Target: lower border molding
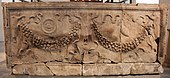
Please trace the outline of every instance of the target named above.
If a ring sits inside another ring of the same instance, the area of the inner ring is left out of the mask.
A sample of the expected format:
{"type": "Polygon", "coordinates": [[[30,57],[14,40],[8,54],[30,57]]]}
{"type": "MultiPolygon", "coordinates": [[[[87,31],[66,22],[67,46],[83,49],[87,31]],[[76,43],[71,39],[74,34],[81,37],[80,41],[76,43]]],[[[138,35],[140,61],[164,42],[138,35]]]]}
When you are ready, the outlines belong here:
{"type": "Polygon", "coordinates": [[[50,62],[46,62],[48,63],[43,63],[27,64],[23,64],[17,65],[12,68],[12,73],[15,74],[23,74],[32,75],[36,75],[45,76],[43,75],[50,76],[106,76],[121,75],[119,76],[128,75],[134,75],[151,74],[158,74],[163,73],[163,69],[161,65],[158,63],[127,63],[109,64],[70,64],[66,63],[50,62]]]}

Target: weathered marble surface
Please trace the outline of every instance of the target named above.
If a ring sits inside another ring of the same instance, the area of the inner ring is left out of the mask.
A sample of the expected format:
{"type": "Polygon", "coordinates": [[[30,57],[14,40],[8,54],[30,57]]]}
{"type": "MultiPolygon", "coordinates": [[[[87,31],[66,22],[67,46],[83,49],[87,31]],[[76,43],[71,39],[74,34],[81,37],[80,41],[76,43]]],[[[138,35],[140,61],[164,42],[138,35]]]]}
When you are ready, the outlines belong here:
{"type": "Polygon", "coordinates": [[[121,75],[138,74],[156,74],[163,73],[163,69],[161,65],[158,63],[127,63],[109,64],[70,64],[64,63],[66,64],[54,62],[49,62],[45,64],[40,63],[32,64],[23,64],[14,66],[12,70],[13,70],[13,74],[20,74],[37,75],[48,75],[65,76],[76,76],[74,75],[80,76],[84,75],[82,76],[105,75],[121,75]]]}
{"type": "Polygon", "coordinates": [[[81,70],[82,66],[79,64],[67,64],[57,63],[59,64],[55,63],[50,63],[44,64],[38,63],[36,64],[28,64],[30,65],[26,64],[18,65],[14,66],[13,71],[12,69],[14,75],[15,74],[21,74],[36,75],[42,75],[42,76],[46,75],[50,75],[63,76],[75,76],[82,75],[82,68],[81,70]]]}
{"type": "Polygon", "coordinates": [[[166,50],[167,26],[167,10],[165,6],[159,5],[138,5],[112,4],[90,3],[49,3],[40,2],[36,3],[3,3],[4,15],[4,23],[6,47],[7,61],[8,67],[12,68],[14,74],[44,75],[62,75],[66,76],[71,75],[117,75],[140,74],[153,74],[162,72],[161,64],[163,63],[166,50]],[[152,70],[147,70],[150,68],[152,70]]]}
{"type": "Polygon", "coordinates": [[[157,63],[120,63],[118,64],[84,64],[83,67],[83,75],[87,76],[90,75],[121,75],[136,74],[156,74],[163,73],[163,69],[161,65],[157,63]]]}

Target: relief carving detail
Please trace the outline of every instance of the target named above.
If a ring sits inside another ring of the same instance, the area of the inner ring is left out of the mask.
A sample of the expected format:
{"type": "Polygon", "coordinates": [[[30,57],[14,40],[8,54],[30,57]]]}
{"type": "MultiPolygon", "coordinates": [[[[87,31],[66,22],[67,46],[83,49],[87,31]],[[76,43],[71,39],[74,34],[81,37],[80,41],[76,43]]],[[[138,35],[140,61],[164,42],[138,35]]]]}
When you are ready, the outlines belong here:
{"type": "MultiPolygon", "coordinates": [[[[155,28],[157,24],[155,22],[158,17],[154,17],[153,18],[154,14],[141,15],[136,18],[128,12],[124,12],[123,15],[119,14],[105,12],[104,14],[97,13],[91,12],[74,12],[70,15],[66,13],[65,14],[61,11],[62,12],[50,12],[50,16],[46,15],[46,13],[35,13],[29,16],[21,13],[19,17],[17,16],[18,21],[16,26],[21,33],[19,37],[23,40],[23,42],[19,49],[18,57],[23,56],[22,52],[26,55],[30,53],[36,48],[46,54],[52,53],[56,54],[59,53],[58,58],[50,59],[52,60],[63,61],[73,63],[96,63],[105,62],[109,63],[114,62],[120,62],[122,61],[120,57],[121,53],[125,57],[131,58],[131,52],[134,53],[136,58],[138,57],[143,60],[135,61],[137,62],[145,61],[141,58],[138,54],[139,50],[145,52],[145,48],[142,48],[142,45],[147,45],[155,48],[147,49],[147,51],[152,53],[152,49],[156,50],[157,44],[155,40],[159,37],[158,33],[154,30],[159,30],[159,28],[155,28]],[[129,29],[131,25],[134,26],[134,30],[129,29]],[[144,43],[150,39],[150,43],[146,44],[144,43]],[[108,55],[107,52],[113,56],[105,57],[108,55]],[[32,26],[37,26],[37,30],[32,26]],[[138,33],[133,34],[134,31],[138,33]]],[[[38,61],[39,56],[35,55],[33,51],[33,58],[38,58],[34,61],[38,61]]],[[[40,59],[40,61],[45,61],[44,59],[40,59]]],[[[156,57],[154,53],[153,58],[156,57]]]]}
{"type": "Polygon", "coordinates": [[[166,49],[167,28],[167,17],[168,11],[164,6],[160,5],[146,5],[141,4],[137,5],[115,4],[85,3],[77,2],[79,3],[67,3],[63,2],[59,3],[48,2],[46,3],[3,3],[4,15],[4,25],[7,62],[8,67],[11,67],[13,74],[43,75],[62,76],[79,76],[92,76],[115,75],[144,74],[156,74],[164,72],[161,65],[163,62],[166,49]]]}

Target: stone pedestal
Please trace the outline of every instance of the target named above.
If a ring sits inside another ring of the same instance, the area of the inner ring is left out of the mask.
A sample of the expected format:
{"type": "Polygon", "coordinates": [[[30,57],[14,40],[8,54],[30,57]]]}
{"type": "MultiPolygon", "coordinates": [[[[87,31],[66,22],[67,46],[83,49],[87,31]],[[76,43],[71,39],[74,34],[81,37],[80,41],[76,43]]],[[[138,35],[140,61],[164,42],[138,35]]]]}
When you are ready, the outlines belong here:
{"type": "Polygon", "coordinates": [[[163,69],[161,65],[157,63],[128,63],[110,64],[67,64],[59,63],[49,62],[51,63],[44,64],[40,63],[34,64],[25,64],[14,66],[13,70],[13,74],[21,74],[38,75],[49,75],[66,76],[95,76],[112,75],[127,75],[132,74],[136,75],[143,74],[156,74],[163,73],[163,69]]]}
{"type": "Polygon", "coordinates": [[[132,5],[120,4],[110,4],[78,2],[65,2],[55,3],[38,2],[36,3],[3,3],[5,38],[6,49],[7,63],[8,67],[12,69],[12,74],[26,74],[30,75],[53,76],[110,76],[115,75],[120,76],[125,75],[154,74],[158,74],[163,72],[162,65],[164,58],[166,50],[167,40],[167,17],[168,13],[165,5],[138,5],[130,4],[132,5]]]}

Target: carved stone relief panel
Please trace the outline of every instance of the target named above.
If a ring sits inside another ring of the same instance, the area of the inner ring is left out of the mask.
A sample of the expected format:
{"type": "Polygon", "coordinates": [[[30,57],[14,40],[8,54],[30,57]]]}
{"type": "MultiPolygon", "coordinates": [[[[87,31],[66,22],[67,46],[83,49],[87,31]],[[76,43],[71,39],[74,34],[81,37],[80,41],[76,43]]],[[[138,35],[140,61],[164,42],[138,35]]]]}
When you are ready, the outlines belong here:
{"type": "Polygon", "coordinates": [[[122,53],[122,62],[155,62],[157,58],[157,50],[158,44],[157,40],[159,39],[160,35],[160,26],[159,28],[160,22],[160,13],[158,12],[152,11],[148,12],[140,11],[135,12],[133,11],[126,11],[125,13],[124,11],[122,30],[127,32],[122,33],[121,37],[121,41],[124,43],[126,43],[125,46],[125,51],[129,51],[126,53],[122,53]],[[132,31],[134,32],[129,32],[132,31]],[[127,47],[130,46],[129,48],[127,47]],[[129,35],[130,34],[132,35],[129,35]]]}
{"type": "Polygon", "coordinates": [[[100,63],[109,62],[107,63],[116,62],[120,62],[120,55],[121,47],[119,47],[120,43],[120,37],[121,21],[122,17],[121,15],[121,11],[116,12],[106,11],[102,12],[98,11],[80,11],[76,10],[69,12],[71,11],[65,10],[56,10],[42,11],[44,10],[38,11],[28,11],[26,10],[23,12],[14,11],[10,13],[11,17],[11,26],[15,28],[10,30],[16,33],[11,34],[12,36],[12,44],[15,45],[11,47],[12,52],[13,56],[12,62],[15,64],[20,63],[40,62],[53,61],[57,61],[75,63],[100,63]],[[114,45],[117,46],[116,48],[112,47],[109,48],[107,42],[105,42],[107,39],[113,42],[114,45]],[[96,32],[99,32],[97,31],[101,31],[99,36],[96,32]],[[94,28],[98,28],[100,30],[95,30],[94,28]],[[101,37],[100,39],[100,35],[104,35],[101,37]],[[15,47],[17,46],[18,48],[15,47]],[[109,52],[109,57],[108,55],[109,52]],[[103,40],[104,37],[104,41],[103,40]]]}
{"type": "Polygon", "coordinates": [[[8,3],[3,5],[4,7],[4,18],[6,45],[7,62],[8,66],[12,68],[12,72],[15,74],[43,75],[58,75],[56,76],[65,75],[116,75],[139,74],[146,74],[160,73],[162,72],[162,68],[160,59],[164,59],[161,49],[165,52],[165,48],[160,46],[161,45],[165,46],[166,38],[166,22],[161,22],[166,20],[166,15],[162,15],[163,12],[166,13],[166,11],[157,5],[144,5],[149,7],[147,8],[143,8],[143,5],[126,5],[120,4],[112,5],[114,4],[86,3],[38,3],[40,4],[33,3],[8,3]],[[154,69],[150,71],[147,68],[148,66],[154,69]],[[140,73],[140,71],[145,68],[145,72],[140,73]],[[18,6],[13,6],[15,4],[18,6]],[[134,69],[139,68],[138,70],[134,69]],[[95,73],[99,71],[99,73],[95,73]]]}
{"type": "Polygon", "coordinates": [[[56,11],[52,11],[52,10],[45,12],[47,11],[40,10],[42,11],[34,11],[30,12],[30,11],[19,12],[17,11],[11,12],[11,19],[16,20],[16,22],[15,22],[11,20],[12,23],[17,23],[16,25],[12,25],[10,26],[15,26],[15,28],[10,30],[16,32],[12,34],[12,44],[14,45],[16,45],[11,47],[12,53],[14,53],[14,58],[12,62],[16,63],[19,62],[24,63],[37,62],[56,61],[75,62],[81,62],[81,55],[78,50],[76,43],[77,40],[78,42],[79,37],[79,33],[81,25],[80,26],[79,20],[81,20],[72,15],[68,15],[67,11],[60,11],[62,10],[56,11]],[[18,16],[15,15],[19,14],[18,15],[18,16]],[[18,48],[15,47],[18,46],[18,48]]]}

